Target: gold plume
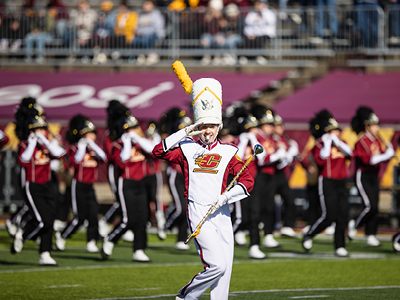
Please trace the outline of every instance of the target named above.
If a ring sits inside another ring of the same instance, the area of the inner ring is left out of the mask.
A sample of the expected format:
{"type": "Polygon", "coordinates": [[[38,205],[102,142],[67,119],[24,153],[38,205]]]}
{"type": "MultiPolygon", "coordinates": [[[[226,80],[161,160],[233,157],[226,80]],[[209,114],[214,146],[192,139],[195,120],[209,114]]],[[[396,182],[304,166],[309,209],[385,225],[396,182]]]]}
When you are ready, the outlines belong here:
{"type": "Polygon", "coordinates": [[[176,75],[180,81],[182,86],[187,94],[190,94],[191,92],[193,83],[186,70],[183,64],[179,61],[175,61],[172,65],[172,67],[176,75]]]}

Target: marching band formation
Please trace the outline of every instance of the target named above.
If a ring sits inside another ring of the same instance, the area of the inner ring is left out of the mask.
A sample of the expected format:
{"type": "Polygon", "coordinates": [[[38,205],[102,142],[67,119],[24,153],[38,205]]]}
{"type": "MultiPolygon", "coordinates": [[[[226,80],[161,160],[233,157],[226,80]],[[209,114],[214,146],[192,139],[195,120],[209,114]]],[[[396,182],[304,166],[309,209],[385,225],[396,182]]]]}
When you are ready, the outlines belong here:
{"type": "MultiPolygon", "coordinates": [[[[377,247],[381,242],[377,239],[379,190],[378,174],[381,164],[395,156],[391,143],[383,143],[379,135],[379,119],[369,107],[359,107],[351,121],[352,128],[359,138],[353,149],[341,139],[341,128],[329,111],[321,110],[309,121],[309,128],[316,145],[305,155],[301,155],[297,143],[286,135],[284,120],[270,108],[257,104],[235,103],[222,112],[221,87],[218,81],[206,77],[195,82],[191,88],[194,124],[186,111],[175,107],[170,109],[157,121],[141,124],[131,111],[117,100],[110,100],[107,109],[108,114],[106,137],[97,137],[96,127],[87,116],[77,114],[70,121],[65,138],[49,133],[45,110],[32,98],[23,98],[15,113],[16,135],[20,141],[18,148],[18,161],[21,167],[22,188],[25,196],[25,205],[5,223],[12,238],[11,253],[21,252],[25,241],[34,239],[39,245],[39,265],[58,265],[51,255],[54,243],[57,250],[64,251],[68,246],[68,241],[82,225],[86,224],[87,252],[100,253],[103,259],[107,259],[120,239],[133,242],[133,261],[147,262],[151,259],[146,255],[147,241],[147,227],[151,213],[150,204],[154,203],[158,237],[163,241],[173,228],[177,228],[176,250],[190,250],[185,241],[213,201],[219,200],[221,216],[212,218],[194,243],[212,263],[215,258],[216,274],[219,272],[212,239],[224,239],[222,246],[229,252],[234,242],[239,245],[247,245],[246,233],[249,239],[249,258],[260,259],[267,257],[261,247],[273,248],[281,246],[272,233],[276,230],[277,219],[282,222],[281,235],[295,237],[296,214],[295,197],[288,183],[288,169],[299,161],[307,173],[308,226],[303,229],[302,245],[306,252],[312,248],[313,237],[334,224],[334,252],[336,256],[347,257],[346,238],[353,239],[359,229],[365,227],[366,246],[377,247]],[[115,196],[115,202],[105,214],[100,216],[98,203],[93,186],[97,179],[98,167],[102,163],[107,164],[110,187],[115,196]],[[349,220],[348,192],[345,185],[350,159],[355,161],[355,183],[363,202],[363,209],[355,219],[349,220]],[[227,193],[222,189],[238,171],[241,164],[249,158],[259,143],[265,150],[251,162],[234,187],[227,193]],[[172,203],[165,209],[160,190],[165,181],[172,196],[172,203]],[[64,180],[69,200],[63,203],[59,201],[59,180],[64,180]],[[283,203],[282,210],[277,210],[275,195],[280,195],[283,203]],[[114,222],[116,215],[120,216],[118,224],[114,222]],[[188,157],[197,157],[192,162],[188,157]]],[[[188,294],[192,287],[195,294],[209,286],[201,275],[179,292],[181,296],[188,294]]],[[[0,130],[0,148],[7,144],[9,138],[0,130]]],[[[393,239],[394,251],[400,251],[400,238],[397,234],[393,239]]],[[[231,263],[227,262],[227,270],[226,276],[230,278],[231,263]]],[[[220,291],[216,288],[214,294],[225,293],[220,291]]]]}

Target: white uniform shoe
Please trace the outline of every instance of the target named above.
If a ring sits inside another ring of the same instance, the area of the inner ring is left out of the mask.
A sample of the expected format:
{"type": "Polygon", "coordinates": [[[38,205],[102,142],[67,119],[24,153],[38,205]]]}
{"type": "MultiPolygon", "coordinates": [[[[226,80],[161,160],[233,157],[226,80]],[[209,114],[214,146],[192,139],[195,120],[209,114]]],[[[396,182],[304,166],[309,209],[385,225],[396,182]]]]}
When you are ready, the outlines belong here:
{"type": "Polygon", "coordinates": [[[98,222],[98,227],[99,235],[103,237],[106,237],[111,231],[111,227],[106,221],[104,218],[100,218],[98,222]]]}
{"type": "Polygon", "coordinates": [[[258,245],[252,245],[249,250],[249,258],[258,259],[262,259],[266,258],[266,255],[260,250],[258,245]]]}
{"type": "Polygon", "coordinates": [[[18,228],[14,237],[13,244],[12,242],[11,249],[11,253],[13,254],[21,252],[23,248],[23,233],[22,229],[18,228]]]}
{"type": "Polygon", "coordinates": [[[348,234],[347,232],[348,237],[350,240],[354,239],[355,235],[356,237],[357,231],[357,230],[355,226],[355,220],[350,220],[348,224],[348,234]]]}
{"type": "Polygon", "coordinates": [[[307,251],[308,251],[312,248],[313,244],[312,238],[310,237],[304,237],[303,241],[302,242],[302,247],[307,251]]]}
{"type": "Polygon", "coordinates": [[[186,244],[182,241],[178,241],[175,245],[175,249],[178,250],[190,250],[190,246],[186,244]]]}
{"type": "Polygon", "coordinates": [[[335,254],[336,256],[341,257],[348,257],[349,255],[348,251],[345,248],[341,247],[337,249],[336,248],[335,254]]]}
{"type": "Polygon", "coordinates": [[[114,243],[110,241],[108,241],[108,237],[105,237],[104,239],[102,248],[101,253],[102,257],[104,260],[108,259],[108,256],[112,255],[112,252],[114,247],[114,243]]]}
{"type": "Polygon", "coordinates": [[[56,232],[55,235],[55,241],[57,250],[62,251],[66,250],[65,249],[66,240],[62,238],[61,234],[60,232],[56,232]]]}
{"type": "Polygon", "coordinates": [[[126,242],[133,242],[134,240],[134,234],[132,230],[127,230],[122,236],[122,240],[126,242]]]}
{"type": "Polygon", "coordinates": [[[301,233],[303,236],[307,234],[306,233],[310,230],[310,227],[312,226],[308,225],[304,227],[301,231],[301,233]]]}
{"type": "Polygon", "coordinates": [[[143,250],[136,250],[133,255],[133,261],[142,262],[150,262],[150,261],[149,257],[145,254],[143,250]]]}
{"type": "Polygon", "coordinates": [[[292,237],[296,237],[296,232],[290,227],[282,227],[280,231],[281,235],[283,236],[292,237]]]}
{"type": "Polygon", "coordinates": [[[51,257],[49,252],[47,251],[40,254],[39,262],[39,265],[46,266],[57,266],[57,262],[51,257]]]}
{"type": "Polygon", "coordinates": [[[393,236],[392,241],[393,248],[395,252],[399,253],[400,251],[400,233],[397,233],[397,234],[393,236]]]}
{"type": "Polygon", "coordinates": [[[88,242],[85,248],[85,251],[89,253],[98,253],[99,251],[98,246],[97,248],[96,241],[94,240],[92,240],[88,242]]]}
{"type": "Polygon", "coordinates": [[[264,236],[263,246],[269,248],[275,248],[279,246],[280,245],[274,238],[272,234],[268,234],[264,236]]]}
{"type": "Polygon", "coordinates": [[[54,231],[58,231],[60,232],[64,230],[67,224],[67,223],[57,219],[55,221],[54,219],[53,227],[54,231]]]}
{"type": "Polygon", "coordinates": [[[238,231],[234,236],[236,244],[240,246],[245,246],[247,242],[246,237],[246,236],[245,232],[241,231],[238,231]]]}
{"type": "Polygon", "coordinates": [[[175,300],[179,300],[184,299],[184,296],[179,294],[177,295],[176,296],[175,300]]]}
{"type": "Polygon", "coordinates": [[[367,237],[366,246],[372,247],[376,247],[380,246],[380,241],[373,235],[368,235],[367,237]]]}
{"type": "Polygon", "coordinates": [[[18,226],[12,223],[10,219],[7,219],[6,222],[6,227],[8,234],[12,237],[14,237],[17,232],[18,228],[18,226]]]}
{"type": "Polygon", "coordinates": [[[333,235],[335,232],[335,225],[332,225],[330,226],[325,229],[325,234],[328,235],[333,235]]]}

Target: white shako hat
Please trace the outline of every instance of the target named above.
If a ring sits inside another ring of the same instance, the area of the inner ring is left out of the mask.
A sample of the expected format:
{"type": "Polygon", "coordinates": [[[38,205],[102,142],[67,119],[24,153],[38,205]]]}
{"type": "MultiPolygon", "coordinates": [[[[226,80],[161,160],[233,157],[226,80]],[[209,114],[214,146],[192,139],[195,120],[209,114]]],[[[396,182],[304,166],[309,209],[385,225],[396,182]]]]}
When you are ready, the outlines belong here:
{"type": "Polygon", "coordinates": [[[222,87],[219,81],[215,79],[211,78],[202,78],[195,81],[192,86],[191,95],[190,93],[193,109],[194,123],[215,124],[222,125],[222,87]]]}

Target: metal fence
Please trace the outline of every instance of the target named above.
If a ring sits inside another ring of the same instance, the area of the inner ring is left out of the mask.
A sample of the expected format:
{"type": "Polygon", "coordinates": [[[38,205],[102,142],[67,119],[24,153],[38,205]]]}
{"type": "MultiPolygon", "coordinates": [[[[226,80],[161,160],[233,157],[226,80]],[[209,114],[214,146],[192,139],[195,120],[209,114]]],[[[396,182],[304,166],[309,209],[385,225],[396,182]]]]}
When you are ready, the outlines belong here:
{"type": "Polygon", "coordinates": [[[241,8],[237,14],[226,10],[219,12],[186,10],[178,12],[161,9],[162,27],[154,28],[147,27],[142,31],[151,35],[145,36],[136,31],[138,19],[143,15],[141,11],[127,12],[123,15],[117,10],[109,12],[91,11],[84,14],[76,10],[60,11],[53,9],[1,11],[0,16],[0,59],[4,60],[13,57],[22,57],[29,61],[33,59],[56,58],[63,59],[77,57],[95,58],[100,63],[107,59],[135,61],[140,63],[144,58],[153,55],[153,63],[157,63],[159,59],[170,59],[197,58],[204,64],[227,64],[246,63],[247,59],[254,59],[262,65],[266,60],[279,60],[296,58],[307,59],[321,57],[336,57],[340,55],[386,56],[400,54],[400,10],[397,5],[387,7],[385,11],[379,6],[356,6],[349,8],[336,7],[332,8],[305,7],[289,8],[285,11],[269,10],[258,13],[262,21],[251,28],[248,15],[256,13],[251,9],[241,8]],[[254,34],[262,34],[254,38],[254,34]]]}

